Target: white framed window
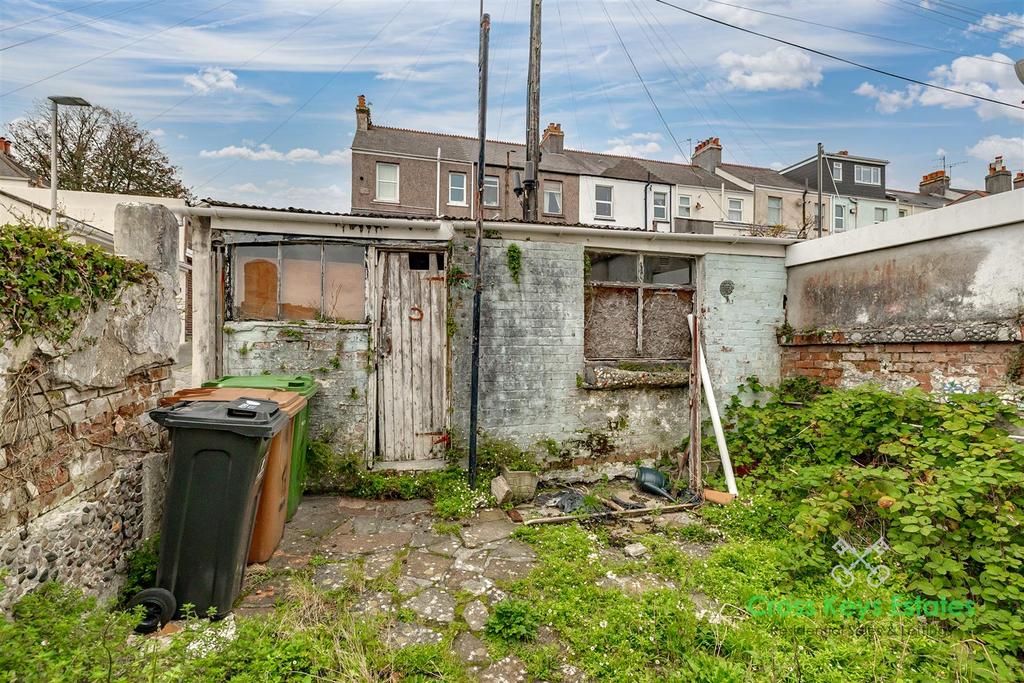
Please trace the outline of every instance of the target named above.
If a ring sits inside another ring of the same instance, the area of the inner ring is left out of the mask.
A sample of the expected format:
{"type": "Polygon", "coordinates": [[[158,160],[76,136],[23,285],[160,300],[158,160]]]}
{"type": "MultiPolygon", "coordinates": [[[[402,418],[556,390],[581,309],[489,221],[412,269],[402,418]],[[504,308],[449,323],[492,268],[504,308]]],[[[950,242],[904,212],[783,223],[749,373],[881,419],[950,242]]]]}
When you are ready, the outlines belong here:
{"type": "Polygon", "coordinates": [[[881,207],[876,207],[874,210],[874,222],[878,223],[886,221],[888,218],[888,209],[881,207]]]}
{"type": "Polygon", "coordinates": [[[655,220],[662,221],[668,221],[668,192],[656,192],[653,193],[653,215],[655,220]]]}
{"type": "Polygon", "coordinates": [[[846,211],[845,205],[836,203],[833,206],[833,232],[841,232],[845,231],[846,227],[845,225],[846,211]]]}
{"type": "Polygon", "coordinates": [[[691,197],[688,195],[678,195],[677,200],[677,216],[687,218],[691,217],[691,197]]]}
{"type": "Polygon", "coordinates": [[[777,197],[769,196],[767,199],[767,224],[773,226],[782,224],[782,207],[783,201],[781,197],[777,197]]]}
{"type": "Polygon", "coordinates": [[[562,183],[559,181],[554,181],[544,180],[543,185],[544,200],[543,209],[543,213],[554,215],[562,215],[562,183]]]}
{"type": "Polygon", "coordinates": [[[728,207],[727,220],[731,222],[742,222],[743,218],[743,199],[737,198],[728,198],[728,207]]]}
{"type": "Polygon", "coordinates": [[[838,182],[843,180],[843,166],[841,162],[835,160],[832,167],[832,179],[838,182]]]}
{"type": "Polygon", "coordinates": [[[499,207],[499,180],[498,176],[487,175],[484,179],[483,196],[483,206],[494,207],[499,207]]]}
{"type": "Polygon", "coordinates": [[[464,206],[467,205],[467,174],[459,172],[449,172],[449,193],[448,204],[464,206]]]}
{"type": "Polygon", "coordinates": [[[900,208],[898,214],[899,212],[899,217],[905,217],[910,214],[909,213],[908,209],[902,208],[900,208]]]}
{"type": "Polygon", "coordinates": [[[397,164],[378,162],[376,165],[376,178],[375,201],[397,203],[399,200],[399,165],[397,164]]]}
{"type": "Polygon", "coordinates": [[[880,185],[880,168],[878,167],[855,165],[855,182],[859,184],[880,185]]]}
{"type": "Polygon", "coordinates": [[[595,217],[600,218],[609,219],[613,218],[613,187],[604,185],[595,185],[595,217]]]}

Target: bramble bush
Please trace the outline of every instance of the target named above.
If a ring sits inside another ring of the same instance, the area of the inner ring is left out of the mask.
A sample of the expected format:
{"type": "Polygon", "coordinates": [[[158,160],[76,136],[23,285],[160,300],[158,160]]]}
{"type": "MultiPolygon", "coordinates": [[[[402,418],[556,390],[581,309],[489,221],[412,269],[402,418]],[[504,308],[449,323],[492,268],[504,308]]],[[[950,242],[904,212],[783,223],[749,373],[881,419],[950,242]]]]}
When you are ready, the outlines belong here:
{"type": "Polygon", "coordinates": [[[735,463],[753,468],[747,478],[757,495],[778,501],[793,533],[792,569],[796,574],[826,571],[837,561],[831,547],[838,537],[855,539],[865,545],[884,535],[896,561],[909,578],[907,589],[935,600],[972,600],[980,608],[954,626],[982,640],[992,653],[1004,653],[1008,667],[1014,656],[1024,655],[1024,620],[1016,609],[1024,594],[1024,445],[1009,438],[1007,427],[1020,421],[1015,409],[991,395],[953,395],[940,400],[916,390],[896,394],[868,386],[845,390],[819,390],[805,380],[797,387],[763,388],[752,381],[747,387],[768,392],[768,400],[747,405],[738,397],[728,406],[728,442],[735,463]]]}

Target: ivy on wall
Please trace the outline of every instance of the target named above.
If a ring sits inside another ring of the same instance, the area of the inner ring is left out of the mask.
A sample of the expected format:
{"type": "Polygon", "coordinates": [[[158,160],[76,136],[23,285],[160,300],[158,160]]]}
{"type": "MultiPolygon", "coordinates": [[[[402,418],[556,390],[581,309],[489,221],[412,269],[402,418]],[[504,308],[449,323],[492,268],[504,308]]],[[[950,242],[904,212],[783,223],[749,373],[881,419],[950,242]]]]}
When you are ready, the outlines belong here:
{"type": "Polygon", "coordinates": [[[99,302],[112,300],[122,285],[141,282],[147,274],[146,265],[117,257],[96,246],[74,243],[63,231],[27,224],[10,224],[0,227],[0,334],[2,341],[18,340],[27,335],[38,335],[56,343],[65,342],[76,328],[80,312],[94,309],[99,302]]]}

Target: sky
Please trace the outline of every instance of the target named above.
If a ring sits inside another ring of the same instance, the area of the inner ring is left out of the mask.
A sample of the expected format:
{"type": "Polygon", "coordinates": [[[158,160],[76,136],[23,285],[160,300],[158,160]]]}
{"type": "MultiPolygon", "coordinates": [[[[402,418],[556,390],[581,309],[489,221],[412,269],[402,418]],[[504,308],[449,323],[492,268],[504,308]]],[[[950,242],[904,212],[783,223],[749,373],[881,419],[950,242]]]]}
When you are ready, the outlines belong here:
{"type": "MultiPolygon", "coordinates": [[[[477,112],[478,1],[470,0],[3,0],[0,4],[0,124],[22,116],[47,95],[77,95],[99,105],[127,111],[154,133],[196,196],[262,205],[344,211],[350,206],[350,151],[357,94],[366,94],[377,125],[476,135],[477,112]]],[[[988,162],[999,153],[1013,171],[1024,170],[1024,111],[910,84],[698,18],[652,0],[544,0],[540,123],[561,122],[568,147],[685,162],[697,140],[719,136],[726,162],[781,168],[814,154],[819,140],[829,150],[889,160],[887,186],[914,190],[922,174],[941,168],[944,154],[956,187],[982,188],[988,162]]],[[[1024,0],[672,0],[673,4],[731,23],[900,75],[1020,105],[1024,94],[1011,63],[1024,56],[1024,0]],[[751,9],[878,36],[870,37],[755,12],[751,9]]],[[[488,114],[488,138],[523,141],[530,0],[484,0],[491,19],[488,114]]]]}

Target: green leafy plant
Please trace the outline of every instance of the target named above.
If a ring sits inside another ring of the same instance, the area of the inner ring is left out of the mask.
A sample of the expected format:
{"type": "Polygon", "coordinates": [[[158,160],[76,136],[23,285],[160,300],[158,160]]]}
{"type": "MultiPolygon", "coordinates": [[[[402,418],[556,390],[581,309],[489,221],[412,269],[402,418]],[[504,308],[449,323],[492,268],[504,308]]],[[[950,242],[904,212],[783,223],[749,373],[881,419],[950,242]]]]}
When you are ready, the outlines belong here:
{"type": "Polygon", "coordinates": [[[2,330],[3,340],[17,340],[27,335],[40,335],[56,343],[62,343],[68,340],[83,313],[93,309],[101,302],[113,300],[122,286],[143,281],[147,274],[144,264],[127,260],[108,253],[96,246],[73,243],[63,231],[26,224],[8,224],[0,227],[0,316],[4,320],[2,330]]]}
{"type": "Polygon", "coordinates": [[[540,619],[529,602],[515,599],[506,599],[496,604],[486,623],[485,630],[487,635],[501,642],[508,643],[533,641],[536,637],[540,619]]]}
{"type": "Polygon", "coordinates": [[[520,280],[522,268],[522,250],[516,243],[510,243],[506,250],[506,260],[510,275],[516,284],[520,284],[520,280]]]}
{"type": "Polygon", "coordinates": [[[118,604],[124,605],[138,592],[155,585],[158,563],[159,535],[157,534],[144,540],[133,550],[126,555],[126,574],[124,582],[118,596],[118,604]]]}

